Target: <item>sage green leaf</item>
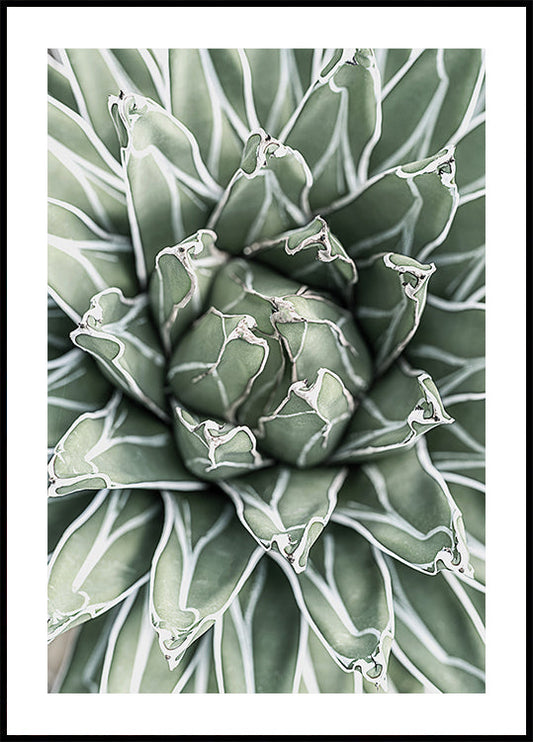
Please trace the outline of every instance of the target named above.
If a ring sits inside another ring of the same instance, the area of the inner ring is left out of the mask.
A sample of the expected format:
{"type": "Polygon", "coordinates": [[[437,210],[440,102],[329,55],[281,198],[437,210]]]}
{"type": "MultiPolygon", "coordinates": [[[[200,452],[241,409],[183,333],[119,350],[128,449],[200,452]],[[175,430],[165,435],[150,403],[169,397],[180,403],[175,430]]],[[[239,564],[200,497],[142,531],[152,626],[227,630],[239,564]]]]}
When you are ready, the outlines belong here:
{"type": "Polygon", "coordinates": [[[127,299],[119,288],[109,288],[94,295],[77,329],[71,333],[72,343],[95,358],[101,371],[114,385],[162,419],[168,420],[164,390],[166,372],[164,355],[150,317],[147,295],[140,294],[132,299],[127,299]]]}
{"type": "Polygon", "coordinates": [[[233,499],[240,521],[256,540],[267,550],[274,548],[291,564],[297,574],[306,568],[309,552],[333,513],[337,500],[337,496],[348,471],[338,468],[314,468],[311,473],[280,466],[242,476],[230,482],[222,481],[219,486],[233,499]]]}
{"type": "Polygon", "coordinates": [[[70,157],[66,149],[60,150],[51,139],[49,146],[48,159],[48,196],[59,202],[67,203],[83,212],[102,229],[108,232],[129,236],[129,225],[125,195],[123,190],[110,185],[95,173],[90,171],[70,157]]]}
{"type": "Polygon", "coordinates": [[[380,139],[372,152],[370,167],[372,174],[395,166],[407,160],[421,159],[456,140],[469,123],[474,113],[484,77],[483,49],[434,49],[418,50],[412,49],[405,60],[405,50],[395,50],[387,76],[391,73],[381,90],[382,127],[380,139]],[[401,56],[403,64],[398,66],[401,56]]]}
{"type": "Polygon", "coordinates": [[[89,507],[65,530],[50,560],[48,586],[49,608],[48,631],[50,640],[67,630],[106,611],[121,601],[147,579],[150,561],[160,535],[161,504],[159,498],[150,492],[142,491],[134,492],[127,490],[116,492],[103,490],[94,497],[89,507]]]}
{"type": "Polygon", "coordinates": [[[63,533],[72,523],[86,508],[95,496],[94,491],[84,491],[57,498],[49,497],[47,501],[47,511],[48,541],[47,546],[49,555],[53,552],[57,545],[63,533]]]}
{"type": "Polygon", "coordinates": [[[417,330],[425,305],[429,279],[435,271],[435,264],[422,264],[412,258],[392,253],[386,253],[372,257],[362,270],[362,279],[357,289],[355,308],[354,312],[360,326],[373,349],[377,375],[381,374],[404,349],[417,330]]]}
{"type": "MultiPolygon", "coordinates": [[[[236,420],[237,410],[250,394],[256,382],[260,380],[269,360],[272,346],[257,328],[257,321],[250,314],[224,314],[212,306],[182,338],[171,359],[168,376],[171,387],[179,401],[194,410],[232,422],[236,420]]],[[[277,365],[281,365],[281,350],[278,346],[277,365]]]]}
{"type": "Polygon", "coordinates": [[[325,366],[340,377],[345,385],[352,394],[357,394],[368,385],[371,375],[371,361],[365,344],[357,329],[351,314],[326,297],[306,289],[277,275],[270,269],[238,259],[229,262],[219,273],[214,283],[210,301],[221,311],[253,316],[259,332],[272,336],[276,342],[272,343],[270,338],[266,338],[271,354],[276,357],[276,365],[269,369],[266,365],[261,377],[269,380],[284,369],[283,359],[278,359],[276,346],[282,345],[290,367],[288,371],[290,382],[314,378],[320,367],[325,366]]]}
{"type": "Polygon", "coordinates": [[[380,135],[381,123],[381,113],[379,100],[380,80],[373,52],[369,49],[336,50],[334,58],[322,69],[313,86],[307,90],[294,113],[280,135],[280,139],[303,154],[314,176],[309,200],[315,212],[347,193],[353,193],[366,180],[370,154],[380,135]]]}
{"type": "Polygon", "coordinates": [[[116,607],[76,627],[72,645],[65,656],[50,692],[55,693],[98,693],[105,652],[118,607],[116,607]]]}
{"type": "Polygon", "coordinates": [[[172,405],[176,443],[186,467],[199,478],[207,480],[219,480],[231,478],[262,467],[271,462],[263,458],[257,448],[256,437],[250,428],[196,416],[182,407],[174,400],[172,405]]]}
{"type": "Polygon", "coordinates": [[[485,295],[484,277],[485,265],[485,192],[481,190],[466,196],[461,197],[453,223],[445,240],[432,255],[437,270],[431,281],[431,292],[444,299],[457,302],[478,302],[483,300],[485,295]]]}
{"type": "Polygon", "coordinates": [[[440,473],[432,463],[424,441],[419,441],[414,447],[353,469],[339,492],[337,505],[331,519],[356,530],[377,547],[417,570],[434,574],[442,568],[470,576],[472,572],[461,513],[440,473]]]}
{"type": "Polygon", "coordinates": [[[228,257],[215,247],[216,234],[209,230],[200,230],[174,247],[165,248],[156,255],[155,268],[150,281],[149,292],[152,309],[158,323],[162,341],[167,354],[170,354],[178,339],[200,313],[206,309],[206,301],[216,272],[228,257]]]}
{"type": "Polygon", "coordinates": [[[51,97],[79,114],[79,110],[69,77],[68,71],[63,64],[49,54],[47,59],[48,67],[48,75],[47,79],[48,87],[48,93],[51,97]]]}
{"type": "MultiPolygon", "coordinates": [[[[95,174],[105,183],[119,191],[124,192],[123,180],[120,166],[83,114],[83,107],[81,115],[71,108],[55,98],[48,96],[48,121],[49,149],[63,160],[71,162],[84,170],[95,174]]],[[[103,100],[107,118],[113,129],[113,122],[107,110],[107,101],[104,96],[103,100]]],[[[118,141],[114,130],[113,135],[118,147],[118,141]]]]}
{"type": "Polygon", "coordinates": [[[355,414],[352,418],[341,443],[333,457],[334,462],[354,462],[393,452],[402,447],[409,446],[432,429],[439,425],[453,423],[453,418],[447,413],[434,381],[427,373],[411,368],[401,359],[384,374],[360,400],[355,414]]]}
{"type": "Polygon", "coordinates": [[[130,92],[131,80],[127,77],[113,54],[107,49],[67,49],[63,54],[63,61],[71,70],[79,91],[79,103],[83,116],[92,126],[94,130],[112,155],[120,162],[120,147],[112,121],[108,111],[107,100],[109,95],[117,95],[122,88],[130,92]]]}
{"type": "Polygon", "coordinates": [[[251,135],[246,143],[239,168],[231,179],[222,197],[210,218],[207,226],[217,232],[220,249],[233,254],[240,254],[244,247],[256,241],[271,238],[295,226],[307,223],[311,215],[308,199],[308,194],[312,181],[312,175],[302,155],[260,129],[251,135]]]}
{"type": "MultiPolygon", "coordinates": [[[[249,133],[248,128],[232,105],[224,90],[224,68],[217,68],[214,64],[208,49],[169,49],[168,58],[172,114],[190,130],[195,132],[202,157],[214,179],[222,185],[226,185],[239,165],[243,145],[249,133]]],[[[229,50],[219,50],[223,53],[230,54],[229,50]]]]}
{"type": "Polygon", "coordinates": [[[306,570],[297,576],[281,557],[272,552],[272,556],[282,565],[292,585],[297,602],[306,619],[336,663],[346,671],[354,672],[359,670],[369,682],[379,685],[386,683],[386,670],[394,629],[394,618],[390,578],[383,556],[361,536],[352,530],[331,522],[315,546],[306,570]]]}
{"type": "Polygon", "coordinates": [[[49,294],[47,300],[47,312],[48,322],[47,326],[48,332],[48,361],[54,361],[62,356],[72,349],[72,344],[70,340],[70,333],[75,326],[74,322],[68,316],[57,304],[49,294]]]}
{"type": "Polygon", "coordinates": [[[393,642],[392,649],[389,660],[388,673],[389,687],[391,692],[404,693],[440,693],[440,691],[417,670],[406,656],[397,646],[396,642],[393,642]],[[402,662],[397,656],[396,652],[402,657],[402,662]]]}
{"type": "Polygon", "coordinates": [[[436,155],[407,165],[400,166],[378,175],[354,196],[349,196],[333,204],[331,212],[326,215],[331,229],[342,243],[349,256],[356,260],[389,251],[396,252],[424,262],[435,247],[444,239],[452,222],[458,200],[458,191],[454,181],[455,167],[453,156],[453,146],[439,151],[436,155]]]}
{"type": "Polygon", "coordinates": [[[306,651],[302,665],[302,686],[298,692],[315,693],[355,693],[362,692],[362,675],[359,671],[347,672],[339,667],[325,648],[322,642],[312,630],[308,630],[306,651]]]}
{"type": "Polygon", "coordinates": [[[375,49],[376,62],[380,71],[382,87],[389,82],[399,71],[408,60],[411,54],[412,50],[398,48],[388,49],[375,49]]]}
{"type": "Polygon", "coordinates": [[[457,162],[457,173],[456,180],[461,196],[473,193],[485,187],[485,112],[476,115],[471,121],[468,128],[457,143],[455,154],[457,162]]]}
{"type": "MultiPolygon", "coordinates": [[[[162,72],[150,49],[112,49],[103,51],[110,68],[114,71],[116,79],[123,87],[124,91],[139,93],[168,108],[166,103],[168,97],[162,72]]],[[[118,93],[115,88],[113,94],[118,93]]]]}
{"type": "Polygon", "coordinates": [[[256,565],[263,552],[249,535],[243,531],[230,503],[219,492],[209,492],[191,496],[181,493],[163,492],[165,517],[162,536],[154,557],[151,574],[151,605],[152,621],[159,636],[159,645],[172,670],[178,665],[188,647],[212,626],[217,618],[227,609],[256,565]]]}
{"type": "Polygon", "coordinates": [[[292,230],[271,240],[254,243],[244,249],[244,255],[253,259],[257,259],[290,277],[315,288],[333,291],[343,297],[349,296],[351,288],[357,280],[357,270],[354,263],[345,252],[341,244],[330,231],[323,217],[318,216],[304,227],[292,230]]]}
{"type": "Polygon", "coordinates": [[[217,620],[214,627],[213,640],[214,665],[219,693],[295,693],[298,687],[302,655],[302,619],[290,586],[278,566],[269,559],[263,559],[229,607],[217,620]]]}
{"type": "Polygon", "coordinates": [[[301,71],[299,65],[304,65],[304,60],[312,56],[313,50],[307,49],[244,49],[250,68],[253,98],[257,117],[264,129],[272,135],[277,137],[300,101],[309,82],[309,71],[304,75],[300,76],[301,71]]]}
{"type": "Polygon", "coordinates": [[[310,381],[296,381],[289,386],[286,395],[273,408],[271,412],[260,417],[256,433],[262,449],[280,461],[302,468],[316,466],[325,460],[336,448],[344,433],[355,407],[353,398],[340,377],[326,368],[319,368],[315,377],[310,381]]]}
{"type": "Polygon", "coordinates": [[[150,620],[149,607],[149,587],[145,584],[135,593],[130,594],[122,604],[111,630],[104,661],[99,692],[104,693],[179,693],[196,668],[199,659],[196,652],[197,646],[189,649],[183,660],[174,671],[169,670],[168,664],[162,655],[157,640],[157,635],[150,620]]]}
{"type": "Polygon", "coordinates": [[[116,392],[105,407],[95,412],[84,413],[76,420],[56,446],[49,464],[50,496],[58,496],[85,489],[100,489],[104,487],[111,489],[131,488],[156,489],[162,488],[196,490],[205,487],[183,467],[173,441],[171,431],[151,414],[136,406],[116,392]]]}
{"type": "Polygon", "coordinates": [[[111,393],[111,387],[101,375],[93,361],[78,350],[73,349],[48,363],[48,447],[53,447],[82,412],[96,410],[102,407],[109,398],[111,393]]]}
{"type": "Polygon", "coordinates": [[[415,336],[407,349],[406,354],[411,363],[420,365],[429,372],[437,385],[444,400],[449,395],[484,393],[485,344],[485,305],[474,301],[457,302],[441,299],[429,293],[422,320],[415,336]]]}
{"type": "Polygon", "coordinates": [[[457,577],[444,572],[434,576],[424,575],[397,562],[393,564],[388,561],[393,583],[396,630],[395,639],[401,653],[395,652],[398,659],[409,658],[409,665],[418,670],[418,678],[444,692],[483,693],[485,688],[483,628],[480,617],[457,577]]]}
{"type": "Polygon", "coordinates": [[[142,285],[146,283],[154,267],[156,257],[160,250],[174,245],[204,226],[212,206],[222,193],[220,186],[214,181],[203,162],[194,136],[183,124],[154,102],[139,95],[110,96],[109,109],[122,143],[121,157],[126,183],[127,202],[138,275],[142,285]]]}
{"type": "Polygon", "coordinates": [[[48,217],[48,282],[51,295],[63,310],[77,324],[89,305],[90,299],[98,292],[110,286],[117,286],[127,295],[136,294],[137,284],[131,246],[128,239],[119,235],[105,232],[87,215],[76,207],[64,202],[49,198],[48,217]]]}

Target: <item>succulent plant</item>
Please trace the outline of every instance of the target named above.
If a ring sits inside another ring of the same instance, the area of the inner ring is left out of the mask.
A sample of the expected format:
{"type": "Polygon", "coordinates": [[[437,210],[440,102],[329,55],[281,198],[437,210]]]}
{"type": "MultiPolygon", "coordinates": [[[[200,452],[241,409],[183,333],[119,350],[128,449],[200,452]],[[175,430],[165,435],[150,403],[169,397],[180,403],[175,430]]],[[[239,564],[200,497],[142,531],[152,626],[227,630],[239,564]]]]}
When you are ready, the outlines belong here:
{"type": "Polygon", "coordinates": [[[74,636],[52,690],[62,692],[245,692],[249,693],[484,692],[484,445],[484,64],[481,50],[132,49],[52,50],[49,59],[49,637],[74,636]]]}

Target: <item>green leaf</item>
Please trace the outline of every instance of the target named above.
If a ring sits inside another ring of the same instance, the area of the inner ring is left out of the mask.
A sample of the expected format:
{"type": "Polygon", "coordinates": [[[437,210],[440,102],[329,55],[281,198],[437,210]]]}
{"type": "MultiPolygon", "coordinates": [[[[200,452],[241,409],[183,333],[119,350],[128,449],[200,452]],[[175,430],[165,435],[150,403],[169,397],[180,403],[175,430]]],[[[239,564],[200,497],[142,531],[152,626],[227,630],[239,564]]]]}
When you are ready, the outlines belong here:
{"type": "Polygon", "coordinates": [[[92,360],[75,348],[48,363],[48,447],[54,447],[70,426],[82,412],[97,410],[107,401],[111,393],[111,387],[101,375],[92,360]]]}
{"type": "Polygon", "coordinates": [[[103,490],[94,497],[89,507],[65,530],[50,560],[48,585],[49,607],[48,631],[50,640],[69,629],[108,610],[121,601],[147,579],[150,561],[160,534],[161,503],[158,497],[151,492],[132,492],[127,490],[116,492],[103,490]]]}
{"type": "MultiPolygon", "coordinates": [[[[139,93],[153,100],[160,105],[164,105],[167,98],[167,93],[165,89],[165,82],[158,64],[150,49],[111,49],[104,52],[109,65],[114,70],[116,79],[123,87],[124,91],[139,93]]],[[[116,88],[112,93],[116,95],[116,88]]]]}
{"type": "Polygon", "coordinates": [[[48,549],[49,555],[53,552],[64,532],[73,522],[84,511],[95,496],[94,491],[82,491],[71,495],[67,495],[60,498],[55,498],[49,497],[47,501],[48,549]]]}
{"type": "Polygon", "coordinates": [[[409,257],[392,253],[373,256],[364,267],[360,265],[361,279],[357,289],[354,313],[359,325],[372,346],[377,374],[381,374],[404,349],[417,330],[425,305],[429,279],[435,271],[435,264],[424,265],[409,257]]]}
{"type": "Polygon", "coordinates": [[[49,464],[50,496],[58,496],[85,489],[117,489],[128,488],[157,489],[161,488],[195,490],[204,488],[204,484],[194,478],[182,465],[175,447],[171,431],[151,414],[135,406],[116,391],[107,406],[96,412],[86,412],[76,420],[56,446],[49,464]]]}
{"type": "Polygon", "coordinates": [[[72,645],[65,656],[50,692],[55,693],[98,693],[105,652],[118,607],[116,607],[76,627],[72,645]]]}
{"type": "Polygon", "coordinates": [[[215,623],[213,638],[214,665],[219,693],[291,693],[296,691],[299,680],[302,649],[302,619],[289,584],[280,570],[270,559],[263,559],[225,613],[215,623]]]}
{"type": "Polygon", "coordinates": [[[121,89],[130,90],[131,82],[127,77],[113,54],[107,49],[68,49],[62,54],[64,63],[70,68],[79,92],[79,104],[83,116],[92,126],[94,130],[110,152],[116,159],[120,160],[119,144],[107,104],[108,96],[117,95],[121,89]]]}
{"type": "MultiPolygon", "coordinates": [[[[170,361],[168,377],[172,389],[180,402],[192,409],[235,423],[238,407],[248,398],[267,367],[272,347],[258,330],[256,321],[250,314],[224,314],[212,306],[192,327],[180,341],[170,361]]],[[[278,349],[278,360],[281,365],[281,349],[278,349]]]]}
{"type": "Polygon", "coordinates": [[[432,255],[437,270],[431,281],[431,293],[450,301],[470,303],[483,300],[485,295],[485,200],[484,191],[477,192],[461,197],[453,223],[445,240],[432,255]]]}
{"type": "Polygon", "coordinates": [[[162,341],[166,351],[169,356],[178,339],[190,325],[206,308],[207,300],[215,274],[228,257],[215,247],[216,234],[209,230],[200,230],[193,235],[175,246],[166,248],[156,255],[155,268],[150,281],[149,292],[152,309],[158,323],[162,341]]]}
{"type": "Polygon", "coordinates": [[[357,270],[354,263],[345,252],[341,244],[330,231],[328,226],[322,217],[318,216],[304,227],[292,230],[273,239],[254,243],[244,249],[244,255],[260,261],[290,277],[312,287],[335,292],[344,298],[350,295],[351,288],[357,280],[357,270]]]}
{"type": "Polygon", "coordinates": [[[381,90],[382,128],[381,137],[374,149],[371,158],[371,172],[375,173],[409,160],[421,159],[443,147],[455,142],[467,127],[474,113],[484,77],[483,49],[435,49],[413,50],[405,60],[405,50],[393,50],[394,55],[387,75],[391,74],[381,90]],[[403,63],[399,67],[400,55],[403,63]]]}
{"type": "Polygon", "coordinates": [[[201,479],[216,481],[240,476],[248,471],[262,467],[272,462],[264,459],[258,451],[256,437],[250,428],[196,416],[182,407],[174,400],[173,405],[174,430],[177,445],[184,462],[188,469],[201,479]]]}
{"type": "Polygon", "coordinates": [[[340,491],[332,520],[356,530],[377,547],[417,570],[433,574],[442,569],[447,569],[470,576],[472,572],[461,513],[440,473],[431,462],[424,441],[419,441],[415,447],[353,469],[340,491]]]}
{"type": "Polygon", "coordinates": [[[307,223],[311,215],[307,196],[312,182],[312,175],[305,161],[300,153],[286,146],[260,129],[249,137],[243,153],[240,166],[230,181],[207,225],[217,232],[220,249],[233,254],[239,254],[247,246],[257,241],[271,238],[295,226],[307,223]]]}
{"type": "Polygon", "coordinates": [[[339,667],[325,648],[322,642],[312,630],[308,630],[306,651],[302,667],[302,675],[303,687],[298,692],[317,693],[357,693],[362,691],[362,676],[359,671],[347,672],[339,667]]]}
{"type": "Polygon", "coordinates": [[[296,381],[290,385],[285,395],[279,403],[275,402],[271,412],[260,417],[258,421],[257,434],[261,447],[277,459],[300,468],[306,468],[318,465],[328,457],[337,447],[343,435],[354,410],[353,398],[340,377],[326,368],[320,367],[312,381],[296,381]]]}
{"type": "Polygon", "coordinates": [[[200,656],[197,650],[197,645],[188,650],[183,660],[175,670],[171,671],[160,650],[157,639],[157,635],[150,620],[149,605],[149,585],[143,585],[136,593],[132,593],[122,604],[112,628],[106,651],[99,693],[180,693],[196,668],[200,656]]]}
{"type": "Polygon", "coordinates": [[[51,296],[74,322],[78,323],[89,305],[91,297],[98,292],[111,286],[117,286],[128,296],[134,295],[137,291],[137,283],[130,244],[128,239],[118,235],[105,232],[85,213],[66,202],[49,199],[48,218],[48,283],[51,296]]]}
{"type": "Polygon", "coordinates": [[[336,50],[334,58],[323,68],[315,82],[306,92],[294,113],[280,135],[280,139],[303,154],[314,176],[309,200],[315,212],[347,193],[355,192],[366,179],[370,154],[380,135],[381,123],[381,113],[379,101],[379,76],[373,52],[369,49],[336,50]]]}
{"type": "Polygon", "coordinates": [[[306,619],[336,663],[346,671],[360,671],[369,682],[380,685],[386,682],[386,668],[392,640],[394,622],[390,578],[382,555],[364,538],[347,528],[330,523],[313,549],[313,554],[305,571],[297,576],[280,556],[271,554],[283,566],[292,585],[297,602],[306,619]]]}
{"type": "Polygon", "coordinates": [[[291,564],[297,574],[306,568],[309,551],[329,520],[337,502],[337,495],[346,475],[346,470],[338,468],[315,468],[310,472],[283,467],[276,467],[243,476],[231,482],[220,482],[220,486],[233,500],[240,520],[253,537],[267,550],[274,548],[291,564]]]}
{"type": "Polygon", "coordinates": [[[79,110],[69,77],[68,71],[63,64],[49,54],[47,59],[48,67],[48,93],[50,96],[75,112],[79,114],[79,110]]]}
{"type": "Polygon", "coordinates": [[[331,228],[343,245],[347,253],[355,260],[390,251],[396,252],[423,261],[445,237],[453,219],[458,200],[458,194],[454,179],[455,167],[453,157],[453,146],[439,151],[436,155],[407,165],[403,165],[378,175],[356,194],[339,200],[326,215],[331,228]]]}
{"type": "Polygon", "coordinates": [[[86,168],[72,157],[67,149],[61,149],[51,140],[49,145],[48,160],[48,193],[50,198],[78,209],[105,231],[129,237],[130,231],[126,203],[126,198],[122,188],[118,188],[108,183],[97,174],[86,168]]]}
{"type": "Polygon", "coordinates": [[[55,361],[67,352],[72,350],[72,344],[70,340],[70,333],[75,326],[73,322],[68,316],[57,304],[52,297],[48,294],[47,301],[48,333],[47,337],[48,341],[48,361],[55,361]]]}
{"type": "MultiPolygon", "coordinates": [[[[209,50],[203,49],[169,49],[168,57],[172,114],[195,133],[201,155],[214,179],[225,186],[239,165],[243,145],[248,135],[248,128],[230,102],[224,91],[226,67],[218,68],[214,65],[209,50]]],[[[221,54],[231,55],[230,50],[219,50],[221,54]]]]}
{"type": "Polygon", "coordinates": [[[147,295],[141,294],[132,299],[125,298],[121,290],[117,288],[109,288],[93,296],[89,308],[85,313],[77,329],[70,334],[75,345],[95,358],[101,371],[114,385],[162,419],[168,421],[164,388],[166,373],[165,358],[151,320],[147,295]]]}
{"type": "Polygon", "coordinates": [[[384,376],[377,380],[368,392],[360,398],[356,412],[352,418],[341,444],[333,456],[333,461],[344,462],[355,462],[375,457],[376,455],[389,453],[405,446],[409,446],[426,433],[439,425],[453,423],[453,418],[447,413],[433,379],[427,373],[412,369],[401,359],[387,371],[384,376]]]}
{"type": "Polygon", "coordinates": [[[212,626],[217,618],[228,608],[252,571],[263,552],[242,528],[230,504],[224,496],[214,491],[191,496],[181,493],[163,492],[165,511],[163,533],[152,563],[151,582],[151,605],[152,621],[158,633],[160,647],[172,670],[178,665],[188,647],[212,626]]]}
{"type": "Polygon", "coordinates": [[[460,194],[464,196],[477,191],[485,187],[485,112],[478,114],[472,119],[468,128],[457,143],[455,154],[457,162],[457,174],[456,179],[460,194]]]}
{"type": "Polygon", "coordinates": [[[445,572],[432,576],[424,575],[399,563],[388,561],[393,583],[396,630],[396,644],[400,651],[394,653],[401,662],[408,658],[407,668],[414,667],[418,672],[418,679],[430,687],[434,686],[442,692],[463,693],[482,693],[485,689],[483,628],[480,617],[458,578],[445,572]]]}
{"type": "Polygon", "coordinates": [[[126,190],[133,245],[136,257],[137,273],[142,284],[146,283],[154,267],[156,257],[160,250],[174,245],[204,226],[212,206],[222,193],[220,186],[211,177],[202,159],[194,136],[183,124],[154,102],[139,95],[123,95],[110,97],[109,108],[123,144],[121,152],[123,170],[126,180],[126,190]]]}

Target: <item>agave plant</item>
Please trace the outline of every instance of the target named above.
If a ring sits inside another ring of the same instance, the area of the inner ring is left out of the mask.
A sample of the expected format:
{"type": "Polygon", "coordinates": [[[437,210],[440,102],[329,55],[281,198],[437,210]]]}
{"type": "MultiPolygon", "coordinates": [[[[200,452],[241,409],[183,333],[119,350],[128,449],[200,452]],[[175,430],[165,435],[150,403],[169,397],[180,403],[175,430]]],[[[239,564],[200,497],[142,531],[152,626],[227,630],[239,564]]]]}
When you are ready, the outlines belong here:
{"type": "Polygon", "coordinates": [[[250,693],[483,692],[484,540],[483,458],[484,362],[484,68],[481,50],[258,49],[86,50],[52,50],[49,59],[49,638],[73,637],[52,690],[62,692],[245,692],[250,693]]]}

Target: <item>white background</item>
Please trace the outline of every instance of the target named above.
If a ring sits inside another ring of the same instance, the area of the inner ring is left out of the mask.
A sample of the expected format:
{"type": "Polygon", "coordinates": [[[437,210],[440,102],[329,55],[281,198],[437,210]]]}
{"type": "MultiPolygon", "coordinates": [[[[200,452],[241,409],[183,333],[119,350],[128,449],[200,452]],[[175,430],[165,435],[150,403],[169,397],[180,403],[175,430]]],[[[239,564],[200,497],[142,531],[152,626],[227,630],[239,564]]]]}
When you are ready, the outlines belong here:
{"type": "Polygon", "coordinates": [[[319,8],[35,8],[8,8],[8,293],[8,734],[244,734],[248,735],[337,734],[525,734],[525,724],[525,184],[525,8],[335,8],[319,8]],[[45,488],[46,432],[46,47],[83,47],[484,47],[487,51],[487,101],[488,455],[488,612],[487,693],[478,695],[303,695],[299,696],[135,695],[48,695],[46,688],[46,492],[45,488]]]}

